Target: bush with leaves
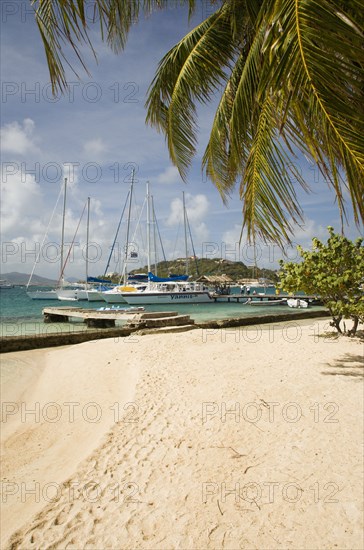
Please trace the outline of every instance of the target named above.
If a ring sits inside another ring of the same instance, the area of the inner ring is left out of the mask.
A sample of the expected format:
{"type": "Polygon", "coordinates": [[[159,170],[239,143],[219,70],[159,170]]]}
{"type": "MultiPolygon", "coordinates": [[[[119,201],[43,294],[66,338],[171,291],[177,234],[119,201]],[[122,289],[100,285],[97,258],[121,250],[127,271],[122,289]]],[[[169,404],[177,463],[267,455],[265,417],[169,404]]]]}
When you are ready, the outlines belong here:
{"type": "Polygon", "coordinates": [[[346,328],[344,320],[349,318],[353,320],[353,327],[347,331],[347,335],[355,335],[359,322],[364,322],[364,294],[363,290],[364,278],[364,238],[359,238],[354,242],[341,235],[334,233],[333,227],[328,227],[330,237],[325,245],[315,237],[312,241],[312,251],[304,251],[301,246],[297,247],[303,261],[298,263],[280,261],[281,268],[279,289],[289,292],[303,291],[307,294],[319,295],[325,307],[327,307],[333,319],[332,325],[336,328],[339,333],[346,333],[346,328]],[[343,330],[340,324],[343,320],[343,330]]]}

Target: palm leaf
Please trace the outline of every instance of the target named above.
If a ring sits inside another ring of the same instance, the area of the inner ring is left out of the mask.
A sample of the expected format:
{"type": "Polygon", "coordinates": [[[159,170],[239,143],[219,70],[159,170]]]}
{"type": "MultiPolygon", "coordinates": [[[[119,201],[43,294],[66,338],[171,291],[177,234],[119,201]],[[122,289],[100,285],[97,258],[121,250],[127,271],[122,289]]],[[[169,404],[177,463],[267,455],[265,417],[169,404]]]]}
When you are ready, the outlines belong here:
{"type": "Polygon", "coordinates": [[[155,126],[166,134],[171,159],[177,166],[181,175],[185,180],[188,167],[194,154],[197,141],[196,108],[196,102],[207,102],[219,88],[222,82],[226,80],[225,68],[233,58],[235,50],[231,38],[228,10],[225,4],[221,9],[209,17],[194,29],[166,54],[160,63],[155,77],[148,91],[147,108],[147,122],[155,126]]]}
{"type": "Polygon", "coordinates": [[[244,225],[247,229],[248,237],[251,241],[257,234],[264,240],[271,240],[278,242],[289,241],[292,226],[302,220],[302,212],[297,200],[296,191],[291,179],[289,169],[293,171],[296,181],[303,184],[302,178],[294,166],[290,165],[288,156],[276,129],[276,113],[277,103],[267,94],[259,112],[256,130],[250,147],[250,151],[243,175],[240,190],[242,200],[244,204],[243,209],[244,225]]]}
{"type": "MultiPolygon", "coordinates": [[[[341,176],[341,168],[345,171],[352,200],[353,211],[357,221],[364,218],[363,189],[364,155],[363,116],[363,77],[364,57],[362,45],[362,35],[357,22],[353,21],[350,13],[343,10],[344,3],[332,0],[284,0],[277,2],[273,21],[274,25],[268,45],[277,54],[275,64],[262,82],[263,87],[269,85],[286,90],[287,100],[286,110],[289,111],[292,121],[305,136],[305,142],[322,171],[335,190],[340,210],[345,214],[344,191],[345,184],[341,176]],[[304,116],[297,117],[297,98],[305,110],[304,116]]],[[[354,0],[350,5],[359,9],[359,3],[354,0]]]]}
{"type": "Polygon", "coordinates": [[[196,8],[195,0],[93,0],[93,17],[91,17],[90,4],[89,0],[31,0],[35,13],[35,17],[44,46],[51,80],[53,93],[62,92],[67,88],[66,65],[77,75],[74,65],[70,60],[75,55],[82,68],[89,74],[84,58],[82,47],[86,46],[96,58],[96,54],[89,34],[95,23],[99,25],[102,40],[106,41],[115,53],[124,49],[131,25],[137,22],[141,13],[148,14],[155,10],[172,6],[188,4],[190,16],[196,8]],[[71,54],[67,51],[67,47],[71,47],[71,54]]]}

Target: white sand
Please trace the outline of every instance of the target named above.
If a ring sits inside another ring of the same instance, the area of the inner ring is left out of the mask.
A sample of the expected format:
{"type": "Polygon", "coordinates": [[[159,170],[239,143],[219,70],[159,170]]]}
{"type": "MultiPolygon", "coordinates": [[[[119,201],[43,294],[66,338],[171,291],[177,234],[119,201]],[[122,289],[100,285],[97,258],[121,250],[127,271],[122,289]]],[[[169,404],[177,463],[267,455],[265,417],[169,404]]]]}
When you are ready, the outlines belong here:
{"type": "Polygon", "coordinates": [[[323,320],[255,327],[134,336],[126,339],[98,341],[57,349],[3,355],[4,380],[1,400],[7,402],[7,411],[17,402],[19,410],[2,422],[2,548],[66,549],[186,549],[209,548],[276,549],[362,549],[363,510],[362,505],[363,478],[362,467],[363,419],[363,343],[357,340],[318,337],[329,324],[323,320]],[[33,408],[39,402],[39,418],[29,415],[24,419],[24,407],[33,408]],[[72,423],[70,402],[76,403],[72,423]],[[62,411],[60,419],[50,422],[62,411]],[[101,421],[93,422],[97,413],[101,421]]]}

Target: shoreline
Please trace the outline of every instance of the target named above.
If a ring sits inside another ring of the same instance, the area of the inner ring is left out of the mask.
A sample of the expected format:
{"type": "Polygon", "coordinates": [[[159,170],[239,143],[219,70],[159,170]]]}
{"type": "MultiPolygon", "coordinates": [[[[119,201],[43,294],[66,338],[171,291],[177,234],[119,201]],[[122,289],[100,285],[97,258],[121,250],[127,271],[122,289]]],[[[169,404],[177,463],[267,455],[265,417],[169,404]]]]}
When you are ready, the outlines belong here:
{"type": "Polygon", "coordinates": [[[361,469],[363,433],[362,371],[363,365],[363,340],[335,336],[326,319],[301,320],[290,325],[274,323],[260,326],[205,328],[173,334],[133,334],[128,338],[100,340],[62,348],[18,352],[2,356],[5,362],[11,360],[10,371],[16,374],[2,388],[2,397],[19,405],[17,414],[10,414],[2,435],[3,460],[2,546],[5,550],[50,547],[60,550],[64,548],[110,548],[150,550],[156,548],[194,548],[291,549],[361,549],[363,520],[362,503],[363,474],[361,469]],[[22,423],[21,405],[32,411],[37,402],[40,408],[38,421],[31,415],[22,423]],[[27,378],[20,377],[30,359],[39,367],[27,378]],[[100,422],[93,422],[96,408],[95,402],[103,413],[100,422]],[[57,412],[57,403],[63,413],[57,422],[50,421],[57,412]],[[72,408],[66,403],[80,403],[72,408]]]}
{"type": "MultiPolygon", "coordinates": [[[[142,334],[154,333],[155,329],[144,329],[120,327],[115,328],[93,329],[85,329],[78,331],[71,331],[50,333],[44,334],[0,337],[0,354],[5,353],[70,345],[100,339],[111,338],[128,337],[134,332],[139,332],[142,334]]],[[[301,310],[300,312],[283,313],[244,317],[235,317],[216,320],[195,322],[193,325],[188,325],[187,330],[192,330],[200,328],[223,328],[253,325],[304,319],[324,318],[329,317],[329,313],[324,310],[316,311],[312,310],[306,311],[301,310]]],[[[170,332],[170,330],[159,329],[157,333],[170,332]]],[[[179,330],[183,330],[182,326],[179,330]]]]}

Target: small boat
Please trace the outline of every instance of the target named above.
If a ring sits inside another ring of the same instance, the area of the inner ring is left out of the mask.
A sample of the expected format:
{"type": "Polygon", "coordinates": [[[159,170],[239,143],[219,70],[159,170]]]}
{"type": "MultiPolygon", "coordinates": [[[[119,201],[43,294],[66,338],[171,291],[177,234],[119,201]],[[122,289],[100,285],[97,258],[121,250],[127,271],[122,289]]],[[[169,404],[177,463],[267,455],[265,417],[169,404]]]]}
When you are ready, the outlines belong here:
{"type": "Polygon", "coordinates": [[[308,308],[309,305],[308,302],[302,299],[297,299],[291,298],[287,300],[287,305],[292,308],[308,308]]]}
{"type": "Polygon", "coordinates": [[[71,296],[69,297],[61,295],[57,295],[59,301],[78,301],[76,297],[71,297],[71,296]]]}
{"type": "Polygon", "coordinates": [[[96,311],[109,312],[138,312],[145,311],[145,307],[127,307],[113,306],[111,307],[102,307],[97,309],[96,311]]]}
{"type": "Polygon", "coordinates": [[[8,281],[4,279],[0,279],[0,289],[6,289],[13,288],[14,286],[13,284],[8,281]]]}
{"type": "Polygon", "coordinates": [[[266,300],[254,300],[248,301],[249,305],[254,306],[261,306],[265,307],[266,306],[270,306],[285,305],[287,301],[285,300],[287,299],[268,299],[266,300]]]}

